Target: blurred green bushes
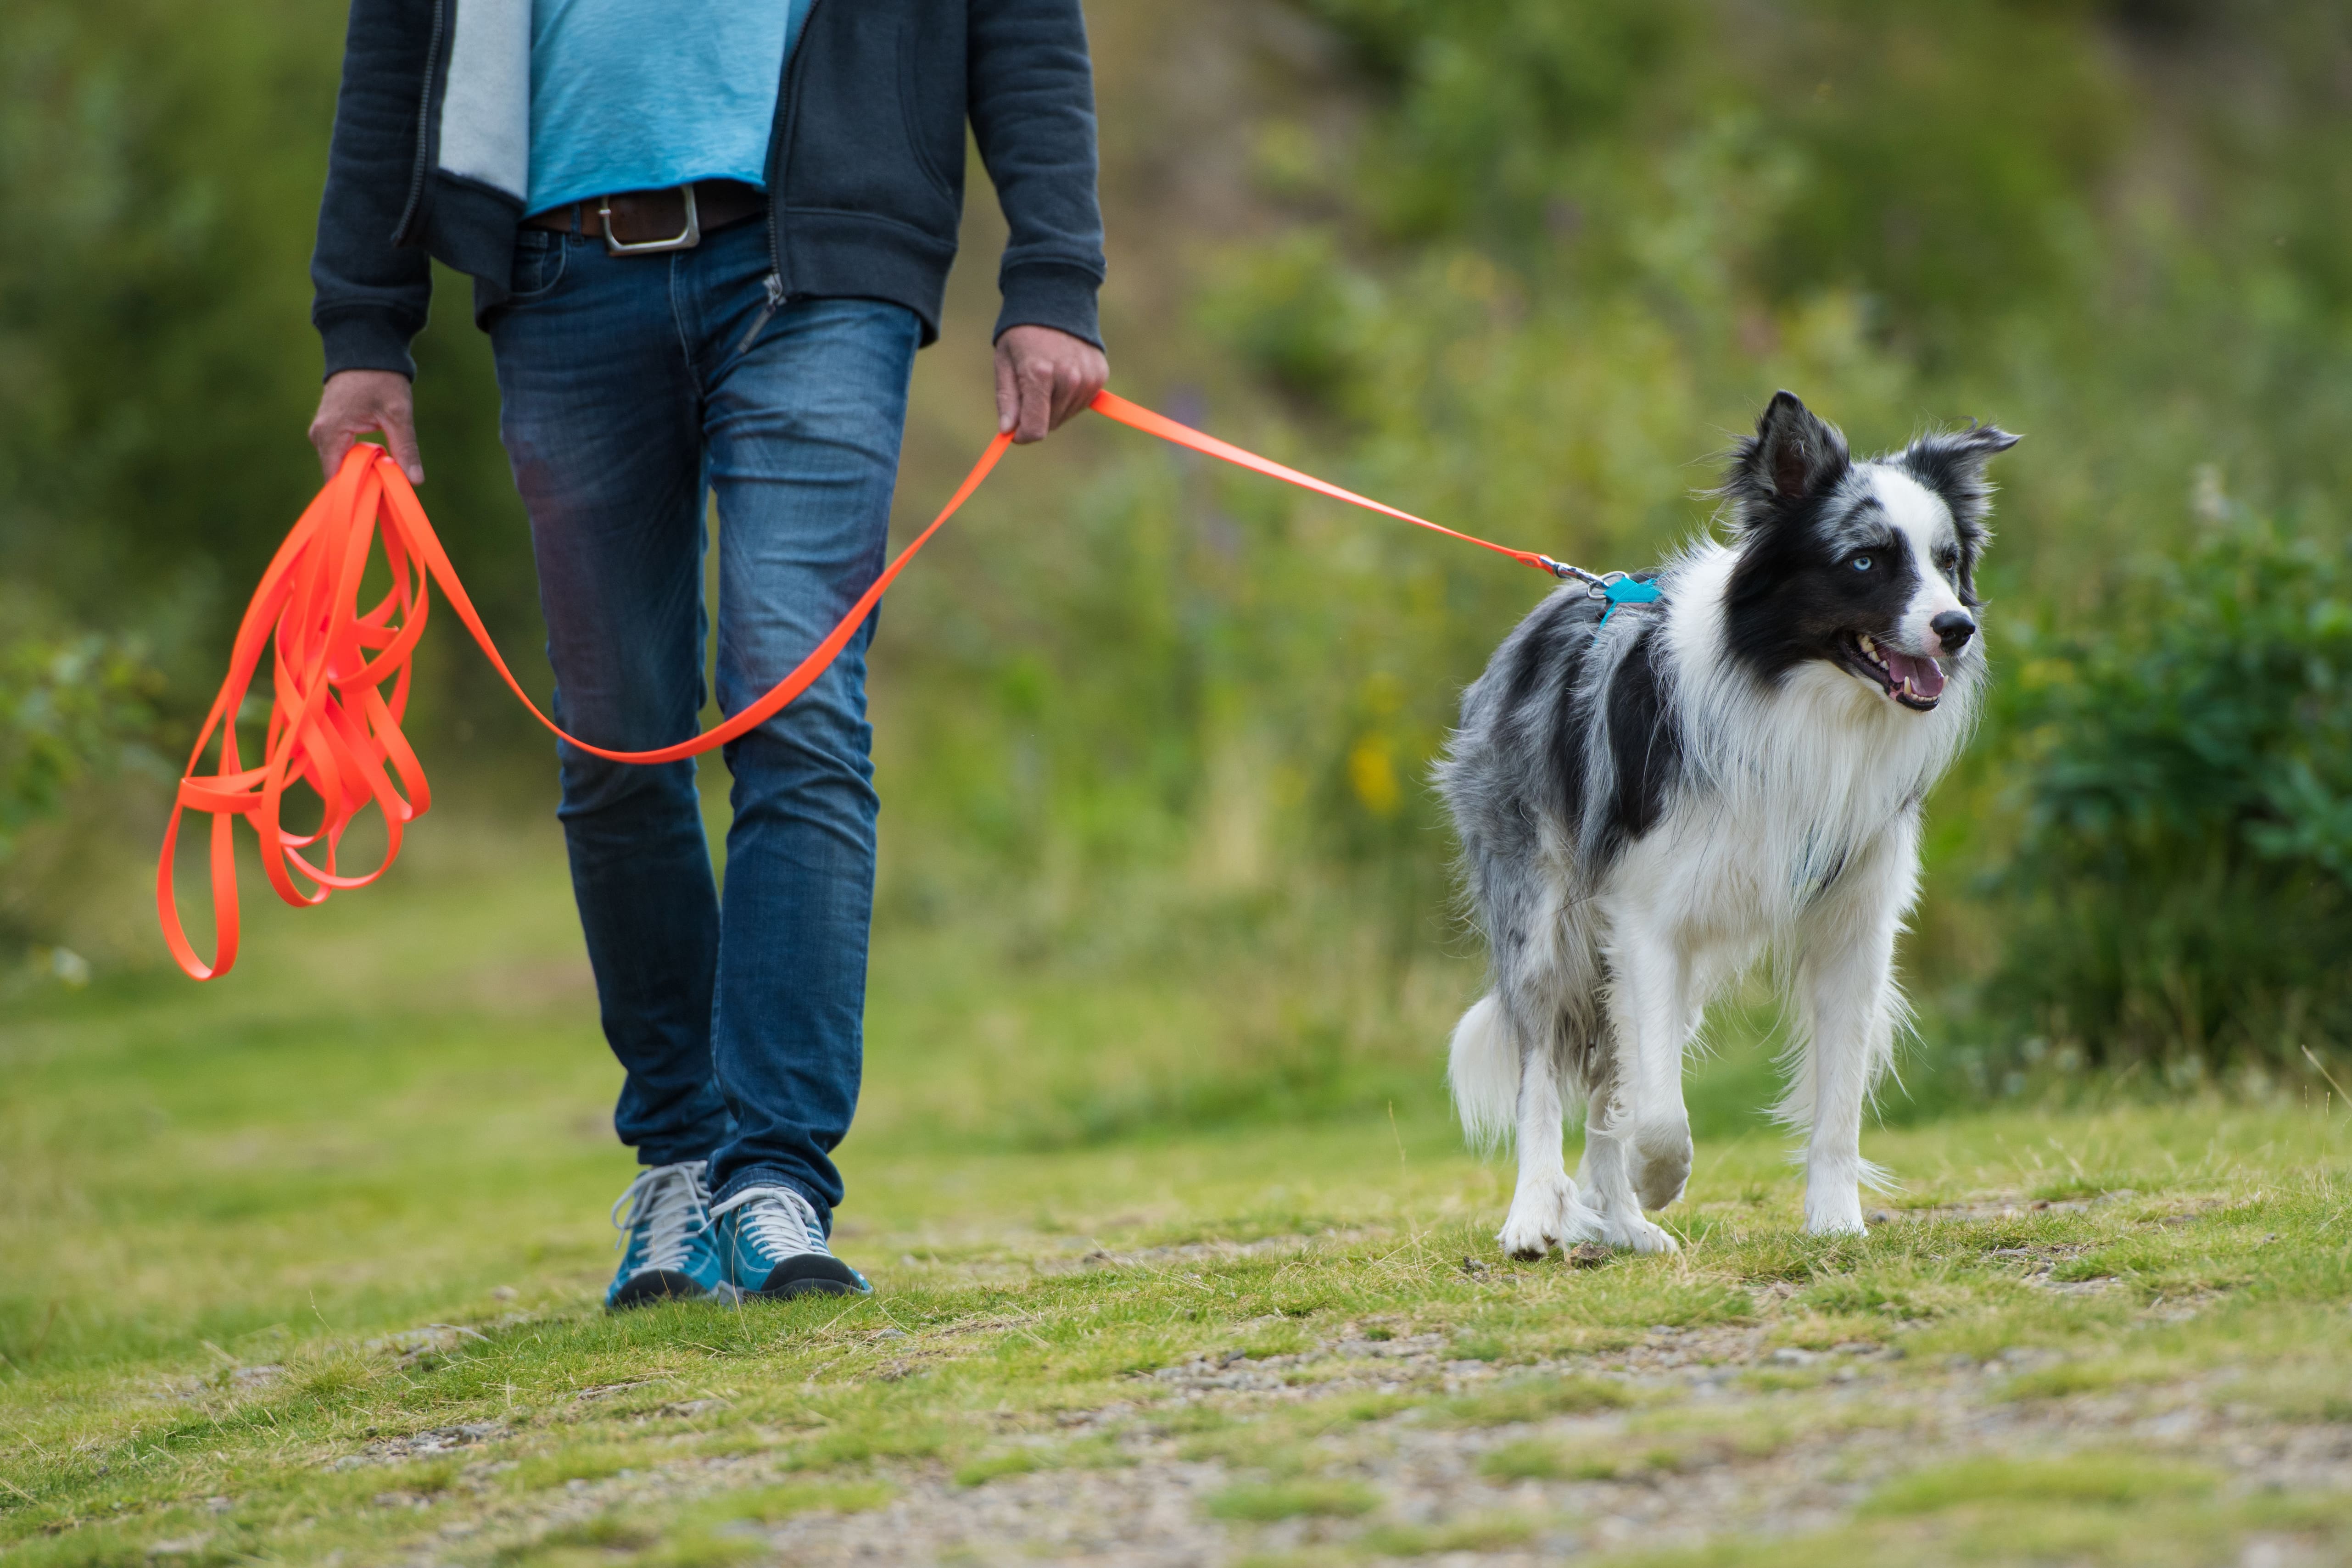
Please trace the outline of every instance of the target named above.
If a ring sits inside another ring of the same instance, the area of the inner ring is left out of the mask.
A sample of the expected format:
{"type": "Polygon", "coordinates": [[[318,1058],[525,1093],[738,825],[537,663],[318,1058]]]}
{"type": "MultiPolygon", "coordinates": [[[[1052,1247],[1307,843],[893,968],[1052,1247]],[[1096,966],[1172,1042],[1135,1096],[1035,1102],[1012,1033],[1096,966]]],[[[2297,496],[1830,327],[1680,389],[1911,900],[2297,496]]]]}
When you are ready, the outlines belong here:
{"type": "MultiPolygon", "coordinates": [[[[2343,714],[2303,675],[2338,655],[2288,632],[2340,591],[2352,455],[2352,12],[2321,0],[1297,0],[1279,16],[1240,5],[1203,20],[1245,68],[1185,88],[1214,93],[1249,186],[1201,222],[1155,160],[1105,165],[1113,238],[1180,248],[1198,290],[1184,310],[1131,311],[1118,361],[1184,364],[1183,385],[1121,384],[1182,418],[1423,514],[1593,566],[1641,565],[1705,522],[1709,457],[1786,384],[1873,448],[1972,415],[2018,429],[1984,581],[2002,702],[1931,810],[1930,889],[1905,960],[1932,1041],[2062,1036],[2107,1058],[2275,1052],[2289,1034],[2352,1046],[2352,1027],[2313,970],[2340,929],[2343,777],[2323,735],[2343,714]],[[2205,471],[2288,545],[2199,520],[2205,471]],[[2230,758],[2201,754],[2228,695],[2230,758]]],[[[1462,687],[1544,585],[1492,559],[1122,437],[1082,481],[1001,478],[893,598],[877,654],[888,923],[962,928],[1016,968],[1050,951],[1128,969],[1205,953],[1166,935],[1206,922],[1309,988],[1315,1017],[1443,1014],[1425,995],[1475,984],[1447,889],[1448,838],[1423,781],[1462,687]],[[1329,970],[1312,960],[1335,943],[1381,955],[1329,970]]],[[[0,212],[42,243],[0,247],[0,567],[100,632],[142,631],[174,679],[157,704],[184,721],[210,677],[244,587],[315,480],[298,442],[314,386],[304,268],[333,96],[337,18],[279,0],[203,18],[152,0],[26,0],[0,19],[0,212]]],[[[495,396],[458,288],[446,288],[423,357],[429,502],[510,653],[538,640],[526,543],[495,437],[495,396]]],[[[429,639],[419,723],[509,737],[544,792],[544,754],[463,646],[429,639]]],[[[1358,1020],[1341,1053],[1435,1050],[1358,1020]]],[[[1150,77],[1160,61],[1105,57],[1106,82],[1150,77]]],[[[1107,90],[1106,116],[1150,114],[1149,95],[1107,90]]],[[[1098,26],[1104,48],[1139,47],[1149,28],[1098,26]]],[[[914,469],[903,487],[918,508],[942,486],[914,469]]]]}
{"type": "MultiPolygon", "coordinates": [[[[2206,471],[2304,541],[2294,559],[2340,559],[2352,457],[2350,16],[2320,4],[2263,5],[1549,3],[1538,0],[1301,0],[1331,48],[1257,128],[1257,194],[1285,220],[1215,253],[1196,318],[1244,373],[1179,413],[1414,510],[1598,567],[1640,564],[1705,522],[1709,449],[1747,426],[1772,387],[1793,386],[1868,447],[1895,446],[1927,423],[1996,418],[2031,439],[2001,465],[2000,540],[1984,575],[2001,680],[2058,643],[2144,652],[2150,575],[2200,549],[2191,498],[2206,471]]],[[[1356,919],[1387,927],[1401,956],[1468,947],[1447,918],[1444,826],[1421,781],[1465,683],[1541,588],[1480,556],[1154,452],[1130,458],[1075,510],[1074,533],[992,538],[977,580],[920,602],[971,636],[896,653],[929,723],[909,803],[967,848],[1021,800],[1004,865],[1105,894],[1139,865],[1185,866],[1204,887],[1329,886],[1356,919]]],[[[1906,959],[1935,1043],[2045,1032],[2062,994],[2073,1035],[2171,1056],[2278,1051],[2290,995],[2295,1028],[2347,1043],[2347,1021],[2287,973],[2321,963],[2341,927],[2318,921],[2282,948],[2252,893],[2265,876],[2334,898],[2300,861],[2237,841],[2227,911],[2175,845],[2095,832],[2061,810],[2074,761],[2041,738],[2050,720],[2022,701],[2002,706],[1933,810],[1932,886],[1906,959]],[[2210,913],[2201,1000],[2156,1004],[2196,944],[2151,913],[2168,905],[2210,913]],[[2055,901],[2051,885],[2121,864],[2136,887],[2055,901]]],[[[2290,768],[2297,721],[2275,703],[2242,713],[2246,773],[2332,821],[2341,786],[2290,768]]],[[[2166,646],[2149,681],[2221,691],[2249,653],[2220,632],[2166,646]]],[[[2250,621],[2274,627],[2304,612],[2303,577],[2240,572],[2250,621]]],[[[2087,700],[2061,727],[2115,759],[2142,746],[2127,713],[2087,700]]],[[[1109,896],[1061,900],[1075,923],[1117,917],[1109,896]]]]}
{"type": "Polygon", "coordinates": [[[89,776],[152,758],[143,744],[154,721],[149,699],[158,682],[134,645],[89,632],[66,636],[43,634],[20,622],[0,643],[0,864],[5,864],[19,833],[36,819],[58,810],[70,790],[89,776]]]}
{"type": "Polygon", "coordinates": [[[2108,1067],[2145,1060],[2192,1077],[2204,1064],[2242,1061],[2293,1068],[2304,1043],[2352,1039],[2352,569],[2341,542],[2284,536],[2219,502],[2206,537],[2179,561],[2159,561],[2099,632],[2076,632],[2023,650],[1997,699],[2027,812],[2025,831],[1990,891],[2014,928],[1990,991],[1995,1019],[2044,1047],[2108,1067]]]}
{"type": "MultiPolygon", "coordinates": [[[[167,683],[157,697],[165,716],[188,726],[210,699],[236,617],[265,561],[320,480],[302,437],[316,400],[320,352],[309,321],[310,251],[339,76],[344,8],[269,0],[211,13],[154,0],[16,0],[0,18],[0,580],[32,587],[60,618],[108,636],[137,632],[167,683]]],[[[539,641],[527,544],[496,431],[497,394],[460,287],[442,287],[418,353],[434,392],[420,414],[437,517],[446,511],[478,599],[523,652],[539,641]]],[[[488,682],[437,649],[423,662],[442,709],[488,710],[488,682]]]]}

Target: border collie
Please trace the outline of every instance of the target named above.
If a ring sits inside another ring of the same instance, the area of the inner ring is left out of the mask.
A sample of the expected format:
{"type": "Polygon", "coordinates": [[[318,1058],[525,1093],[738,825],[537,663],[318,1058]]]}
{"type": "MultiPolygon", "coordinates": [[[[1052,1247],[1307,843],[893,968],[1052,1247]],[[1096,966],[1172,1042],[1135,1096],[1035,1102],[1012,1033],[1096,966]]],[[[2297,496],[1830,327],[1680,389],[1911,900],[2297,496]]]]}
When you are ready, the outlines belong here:
{"type": "Polygon", "coordinates": [[[2019,439],[1992,426],[1924,435],[1898,453],[1856,462],[1840,433],[1781,391],[1734,453],[1722,491],[1729,541],[1701,538],[1656,573],[1657,600],[1607,606],[1585,585],[1564,586],[1517,626],[1463,698],[1461,722],[1435,776],[1461,838],[1469,902],[1491,949],[1492,986],[1453,1031],[1448,1076],[1465,1131],[1475,1144],[1516,1137],[1518,1180],[1498,1241],[1521,1259],[1583,1242],[1671,1252],[1675,1239],[1643,1215],[1682,1196],[1694,1155],[1681,1069],[1708,999],[1760,956],[1771,956],[1796,1029],[1779,1117],[1807,1131],[1805,1228],[1817,1235],[1863,1232],[1858,1185],[1880,1178],[1858,1153],[1862,1116],[1906,1011],[1892,969],[1894,945],[1916,893],[1921,802],[1967,736],[1985,675],[1972,576],[1988,538],[1986,461],[2019,439]],[[1563,1114],[1580,1099],[1587,1113],[1583,1163],[1571,1179],[1562,1161],[1563,1114]]]}

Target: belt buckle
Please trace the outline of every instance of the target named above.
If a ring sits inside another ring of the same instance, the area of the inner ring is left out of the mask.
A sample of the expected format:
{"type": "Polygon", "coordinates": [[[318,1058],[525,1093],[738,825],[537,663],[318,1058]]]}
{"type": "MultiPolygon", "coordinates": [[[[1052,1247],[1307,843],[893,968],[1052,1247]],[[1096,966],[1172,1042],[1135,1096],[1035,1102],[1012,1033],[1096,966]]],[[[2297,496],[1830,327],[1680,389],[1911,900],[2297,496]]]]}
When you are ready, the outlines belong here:
{"type": "Polygon", "coordinates": [[[608,254],[615,256],[632,255],[677,251],[697,247],[701,238],[694,187],[690,183],[676,187],[683,198],[685,226],[679,234],[672,237],[635,243],[620,241],[614,236],[610,195],[601,198],[598,212],[603,221],[604,245],[608,254]]]}

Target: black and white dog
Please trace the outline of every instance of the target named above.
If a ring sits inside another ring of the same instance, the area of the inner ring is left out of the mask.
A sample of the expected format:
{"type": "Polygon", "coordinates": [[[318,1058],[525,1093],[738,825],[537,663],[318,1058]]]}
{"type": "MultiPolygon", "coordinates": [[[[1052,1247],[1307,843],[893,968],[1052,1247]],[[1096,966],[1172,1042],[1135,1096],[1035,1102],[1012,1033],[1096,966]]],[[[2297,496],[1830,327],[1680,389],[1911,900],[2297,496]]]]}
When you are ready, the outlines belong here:
{"type": "Polygon", "coordinates": [[[1736,451],[1724,487],[1729,541],[1698,541],[1661,569],[1657,601],[1607,608],[1579,584],[1562,588],[1518,625],[1464,697],[1460,727],[1436,775],[1463,842],[1470,902],[1492,949],[1493,987],[1454,1029],[1448,1073],[1464,1127],[1475,1142],[1517,1138],[1517,1189],[1498,1239],[1516,1257],[1585,1241],[1664,1252],[1677,1244],[1643,1214],[1681,1196],[1694,1158],[1681,1082],[1684,1057],[1709,998],[1761,956],[1774,958],[1798,1030],[1781,1117],[1807,1130],[1805,1218],[1811,1233],[1860,1233],[1859,1185],[1876,1175],[1859,1156],[1860,1121],[1906,1010],[1892,972],[1893,946],[1916,892],[1921,801],[1967,736],[1985,674],[1972,575],[1987,539],[1985,462],[2018,439],[1992,426],[1925,435],[1900,452],[1857,463],[1839,433],[1782,391],[1736,451]],[[1563,1112],[1577,1100],[1586,1103],[1586,1152],[1573,1180],[1562,1161],[1563,1112]]]}

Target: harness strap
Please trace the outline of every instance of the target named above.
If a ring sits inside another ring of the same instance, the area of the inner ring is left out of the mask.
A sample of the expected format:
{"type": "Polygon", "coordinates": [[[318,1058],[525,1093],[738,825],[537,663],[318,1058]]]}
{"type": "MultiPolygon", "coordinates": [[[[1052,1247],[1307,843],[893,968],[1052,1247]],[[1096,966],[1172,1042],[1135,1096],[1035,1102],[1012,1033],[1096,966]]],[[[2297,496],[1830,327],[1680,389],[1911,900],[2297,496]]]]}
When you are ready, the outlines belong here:
{"type": "Polygon", "coordinates": [[[1653,603],[1662,600],[1663,592],[1654,580],[1654,574],[1629,575],[1613,575],[1601,585],[1601,596],[1609,601],[1597,624],[1604,626],[1616,609],[1624,604],[1653,603]]]}

